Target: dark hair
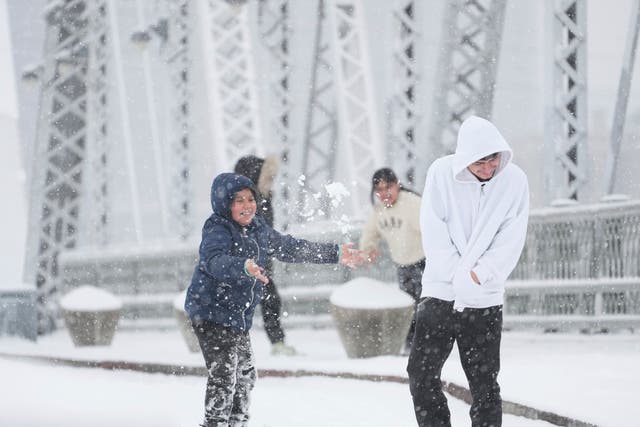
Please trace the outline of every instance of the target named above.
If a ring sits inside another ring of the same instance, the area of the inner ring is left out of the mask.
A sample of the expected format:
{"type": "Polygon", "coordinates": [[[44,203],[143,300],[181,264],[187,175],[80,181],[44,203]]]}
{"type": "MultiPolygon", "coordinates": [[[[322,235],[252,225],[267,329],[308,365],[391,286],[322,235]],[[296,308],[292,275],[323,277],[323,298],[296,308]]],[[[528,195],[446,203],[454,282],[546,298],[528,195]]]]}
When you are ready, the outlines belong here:
{"type": "MultiPolygon", "coordinates": [[[[398,177],[392,169],[387,167],[378,169],[373,175],[372,178],[372,184],[370,196],[371,203],[374,204],[375,202],[375,188],[381,181],[386,182],[391,184],[395,184],[399,183],[398,177]]],[[[400,191],[406,191],[420,196],[419,192],[404,187],[402,183],[400,183],[400,191]]]]}
{"type": "Polygon", "coordinates": [[[372,183],[370,197],[371,202],[373,205],[375,200],[374,196],[375,192],[375,187],[381,182],[385,182],[389,183],[394,184],[398,183],[398,178],[394,171],[391,168],[386,167],[376,170],[372,177],[372,183]]]}
{"type": "Polygon", "coordinates": [[[265,160],[254,155],[247,155],[240,158],[236,163],[234,169],[234,173],[246,176],[247,177],[252,180],[255,185],[258,186],[258,182],[264,161],[265,160]]]}

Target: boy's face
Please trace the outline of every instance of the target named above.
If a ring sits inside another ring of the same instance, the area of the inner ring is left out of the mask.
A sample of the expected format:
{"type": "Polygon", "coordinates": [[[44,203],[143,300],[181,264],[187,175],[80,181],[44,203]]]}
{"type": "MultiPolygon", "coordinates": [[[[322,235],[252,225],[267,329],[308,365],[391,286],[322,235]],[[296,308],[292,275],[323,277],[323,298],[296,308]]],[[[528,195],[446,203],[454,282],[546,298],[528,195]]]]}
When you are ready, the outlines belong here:
{"type": "Polygon", "coordinates": [[[246,226],[250,224],[256,213],[257,208],[257,204],[252,191],[248,189],[243,189],[236,193],[230,207],[232,219],[242,226],[246,226]]]}
{"type": "Polygon", "coordinates": [[[492,178],[496,170],[500,164],[501,158],[501,154],[498,152],[485,157],[475,162],[468,166],[468,170],[481,181],[486,181],[492,178]]]}

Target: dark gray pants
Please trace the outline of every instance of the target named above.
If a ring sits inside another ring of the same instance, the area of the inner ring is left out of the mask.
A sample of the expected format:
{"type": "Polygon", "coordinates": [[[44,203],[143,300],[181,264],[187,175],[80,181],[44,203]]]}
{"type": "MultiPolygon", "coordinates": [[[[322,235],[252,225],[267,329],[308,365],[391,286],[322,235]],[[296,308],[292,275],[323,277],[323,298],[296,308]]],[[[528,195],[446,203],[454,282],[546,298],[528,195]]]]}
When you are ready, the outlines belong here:
{"type": "MultiPolygon", "coordinates": [[[[397,273],[400,289],[410,295],[414,299],[416,307],[419,301],[422,289],[422,283],[421,285],[422,276],[425,266],[425,259],[424,259],[414,264],[408,265],[397,265],[397,273]]],[[[416,317],[415,312],[405,341],[405,346],[407,349],[411,347],[415,330],[416,317]]]]}
{"type": "Polygon", "coordinates": [[[256,380],[256,373],[252,349],[249,334],[227,327],[207,321],[201,321],[193,324],[193,328],[200,344],[208,372],[208,377],[205,398],[205,414],[203,427],[210,427],[247,426],[249,419],[249,397],[256,380]]]}
{"type": "Polygon", "coordinates": [[[418,306],[416,317],[416,328],[407,368],[416,417],[419,427],[450,427],[450,414],[445,396],[442,390],[441,375],[442,368],[453,347],[454,341],[457,343],[463,369],[468,381],[473,400],[470,411],[472,427],[500,427],[502,422],[502,403],[497,378],[500,367],[500,346],[502,326],[502,305],[480,309],[466,309],[460,313],[453,309],[453,302],[444,301],[433,298],[424,298],[418,306]]]}
{"type": "Polygon", "coordinates": [[[281,323],[281,317],[282,301],[277,289],[275,282],[273,281],[272,264],[270,260],[266,270],[266,274],[269,279],[269,282],[263,285],[263,297],[261,303],[261,310],[264,323],[264,327],[271,344],[275,344],[279,342],[284,342],[285,336],[281,323]]]}

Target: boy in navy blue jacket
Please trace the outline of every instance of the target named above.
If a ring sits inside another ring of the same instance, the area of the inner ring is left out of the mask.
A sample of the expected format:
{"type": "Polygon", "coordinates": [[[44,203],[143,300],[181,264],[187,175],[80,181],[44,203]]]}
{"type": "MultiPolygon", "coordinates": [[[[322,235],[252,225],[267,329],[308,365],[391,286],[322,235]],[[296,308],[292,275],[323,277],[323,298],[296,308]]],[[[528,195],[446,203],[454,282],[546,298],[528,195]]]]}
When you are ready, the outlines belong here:
{"type": "Polygon", "coordinates": [[[264,266],[271,256],[284,262],[313,263],[341,263],[353,268],[363,262],[362,253],[351,248],[352,244],[342,245],[310,242],[279,233],[269,226],[261,216],[256,216],[256,190],[252,181],[245,176],[223,172],[214,179],[211,190],[212,215],[205,221],[199,252],[199,262],[195,269],[186,297],[185,309],[190,318],[201,348],[209,374],[205,398],[205,417],[203,426],[248,426],[249,395],[255,383],[256,375],[249,333],[255,308],[262,298],[262,285],[269,280],[264,274],[264,266]]]}

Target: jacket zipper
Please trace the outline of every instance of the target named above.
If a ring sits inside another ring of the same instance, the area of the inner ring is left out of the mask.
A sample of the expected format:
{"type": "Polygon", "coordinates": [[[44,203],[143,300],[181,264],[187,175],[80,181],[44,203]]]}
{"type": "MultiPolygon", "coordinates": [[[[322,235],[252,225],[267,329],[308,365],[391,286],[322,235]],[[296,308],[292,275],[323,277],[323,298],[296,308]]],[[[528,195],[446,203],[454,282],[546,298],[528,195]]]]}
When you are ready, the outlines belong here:
{"type": "MultiPolygon", "coordinates": [[[[255,298],[255,287],[257,280],[254,276],[253,283],[251,289],[251,298],[249,306],[245,307],[242,311],[243,330],[247,331],[246,318],[246,312],[251,305],[252,305],[255,298]]],[[[260,250],[259,246],[255,240],[249,237],[246,233],[246,228],[242,228],[242,237],[252,241],[255,243],[257,250],[257,259],[259,259],[260,254],[260,250]]]]}

